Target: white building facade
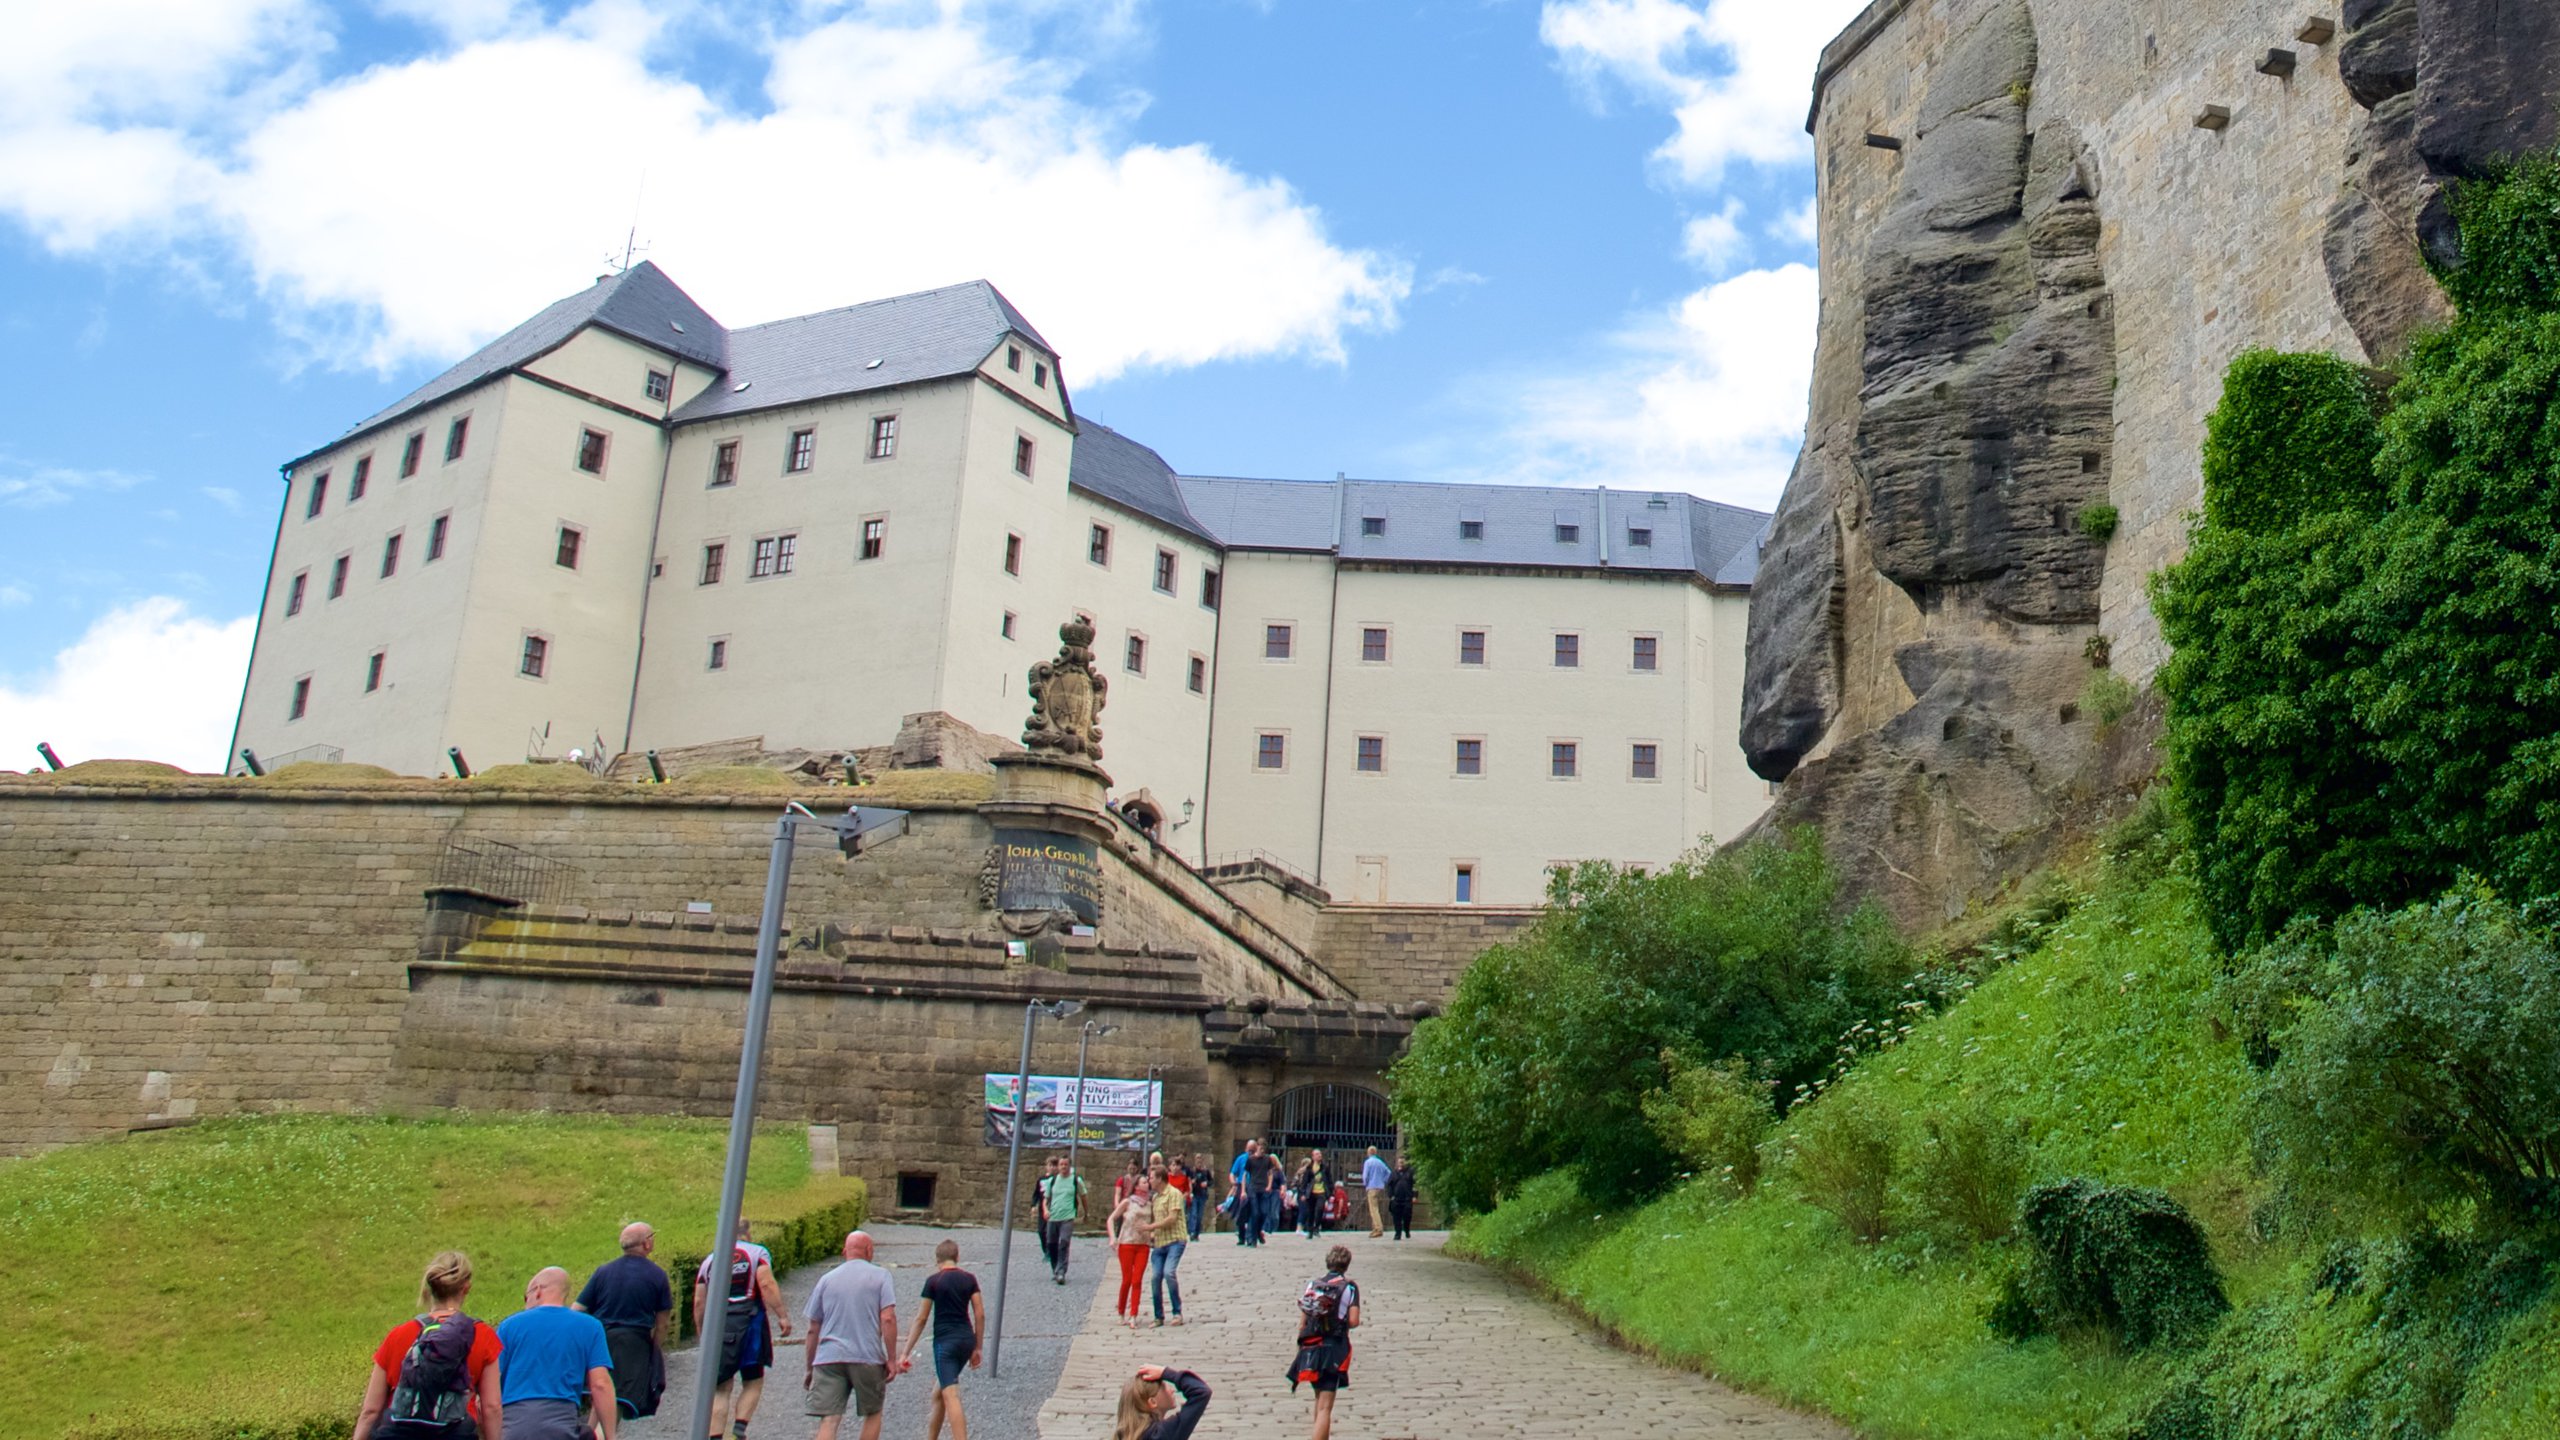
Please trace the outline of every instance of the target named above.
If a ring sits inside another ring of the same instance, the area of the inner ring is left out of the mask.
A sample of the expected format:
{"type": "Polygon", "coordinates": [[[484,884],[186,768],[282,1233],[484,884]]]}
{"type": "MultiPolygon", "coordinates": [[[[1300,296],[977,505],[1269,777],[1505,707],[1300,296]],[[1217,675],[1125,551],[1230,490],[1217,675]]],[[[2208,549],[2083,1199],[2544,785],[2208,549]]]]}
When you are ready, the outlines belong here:
{"type": "Polygon", "coordinates": [[[1102,727],[1116,797],[1154,812],[1165,845],[1194,864],[1259,853],[1343,898],[1388,903],[1533,903],[1551,863],[1592,858],[1655,864],[1749,825],[1769,800],[1738,748],[1743,619],[1764,515],[1672,494],[1342,481],[1319,483],[1180,477],[1153,451],[1075,414],[1054,347],[983,281],[731,331],[646,263],[559,302],[330,444],[292,462],[233,749],[273,764],[314,756],[427,773],[584,751],[611,754],[757,736],[771,749],[845,749],[886,741],[906,714],[940,710],[989,733],[1013,735],[1027,711],[1024,672],[1056,651],[1059,623],[1083,615],[1111,686],[1102,727]]]}

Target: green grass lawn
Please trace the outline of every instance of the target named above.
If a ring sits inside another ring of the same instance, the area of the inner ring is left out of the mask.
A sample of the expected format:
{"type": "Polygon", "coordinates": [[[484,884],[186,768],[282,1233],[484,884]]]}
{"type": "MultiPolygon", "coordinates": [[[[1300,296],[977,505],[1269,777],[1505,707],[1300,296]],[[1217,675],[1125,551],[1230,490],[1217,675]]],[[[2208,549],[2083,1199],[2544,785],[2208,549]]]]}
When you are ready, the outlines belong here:
{"type": "MultiPolygon", "coordinates": [[[[476,1266],[470,1312],[495,1320],[518,1309],[524,1281],[544,1264],[567,1266],[577,1283],[616,1252],[616,1231],[629,1219],[648,1219],[660,1232],[660,1255],[702,1252],[715,1219],[726,1126],[717,1122],[549,1116],[492,1116],[410,1121],[339,1117],[246,1118],[78,1146],[0,1167],[0,1273],[10,1277],[12,1323],[0,1327],[0,1436],[56,1436],[75,1429],[210,1434],[227,1421],[256,1434],[315,1415],[333,1417],[341,1435],[354,1418],[372,1348],[392,1325],[415,1313],[418,1276],[436,1250],[462,1248],[476,1266]]],[[[747,1213],[781,1218],[860,1193],[858,1180],[810,1177],[805,1135],[779,1126],[758,1134],[747,1213]]]]}

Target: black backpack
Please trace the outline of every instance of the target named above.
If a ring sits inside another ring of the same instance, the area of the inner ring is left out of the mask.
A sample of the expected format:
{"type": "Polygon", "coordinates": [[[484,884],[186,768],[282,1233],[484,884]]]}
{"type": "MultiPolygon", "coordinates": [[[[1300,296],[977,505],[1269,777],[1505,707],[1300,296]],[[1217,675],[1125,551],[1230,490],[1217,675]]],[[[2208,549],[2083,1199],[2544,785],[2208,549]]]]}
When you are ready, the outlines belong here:
{"type": "Polygon", "coordinates": [[[424,1314],[416,1318],[421,1330],[403,1358],[397,1382],[381,1420],[373,1433],[374,1440],[399,1440],[403,1437],[440,1436],[467,1423],[471,1384],[467,1362],[476,1337],[477,1321],[458,1313],[440,1320],[424,1314]]]}

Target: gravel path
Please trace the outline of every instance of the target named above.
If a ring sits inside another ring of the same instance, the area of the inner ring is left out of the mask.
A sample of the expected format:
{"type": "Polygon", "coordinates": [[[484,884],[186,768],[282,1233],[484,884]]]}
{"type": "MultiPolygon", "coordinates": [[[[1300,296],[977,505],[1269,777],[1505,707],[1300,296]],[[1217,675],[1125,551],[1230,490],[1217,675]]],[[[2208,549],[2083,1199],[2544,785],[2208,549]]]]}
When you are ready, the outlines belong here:
{"type": "MultiPolygon", "coordinates": [[[[1033,1233],[1024,1229],[1015,1240],[1011,1271],[1012,1295],[1002,1332],[1002,1376],[990,1377],[984,1369],[967,1373],[960,1386],[973,1440],[1024,1440],[1036,1434],[1039,1411],[1058,1384],[1072,1339],[1084,1324],[1110,1255],[1100,1237],[1079,1236],[1073,1249],[1069,1281],[1063,1288],[1049,1282],[1033,1233]]],[[[960,1242],[963,1264],[986,1286],[992,1321],[998,1230],[881,1225],[868,1227],[876,1242],[875,1260],[890,1270],[900,1304],[901,1344],[915,1322],[923,1279],[933,1270],[932,1247],[946,1237],[960,1242]]],[[[778,1360],[751,1426],[753,1440],[802,1440],[814,1434],[817,1421],[803,1413],[800,1379],[805,1362],[799,1333],[778,1345],[778,1360]]],[[[670,1356],[670,1385],[657,1415],[624,1426],[621,1433],[635,1440],[686,1440],[699,1353],[689,1348],[670,1356]]],[[[883,1435],[898,1440],[922,1436],[927,1402],[933,1385],[928,1338],[916,1354],[916,1367],[887,1387],[883,1435]]],[[[833,1265],[817,1265],[781,1277],[797,1331],[811,1286],[833,1265]]],[[[849,1415],[841,1435],[851,1440],[859,1433],[849,1415]]]]}

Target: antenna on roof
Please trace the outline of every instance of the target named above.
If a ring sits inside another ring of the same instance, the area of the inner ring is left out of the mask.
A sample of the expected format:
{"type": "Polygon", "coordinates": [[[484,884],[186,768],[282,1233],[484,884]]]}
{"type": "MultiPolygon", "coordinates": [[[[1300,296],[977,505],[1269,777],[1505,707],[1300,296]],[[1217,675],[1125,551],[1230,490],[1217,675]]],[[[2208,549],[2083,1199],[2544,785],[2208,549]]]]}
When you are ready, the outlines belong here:
{"type": "Polygon", "coordinates": [[[613,274],[628,273],[636,258],[646,254],[648,247],[636,241],[637,221],[645,194],[646,169],[641,174],[635,193],[634,213],[618,258],[609,252],[605,261],[613,274]]]}

